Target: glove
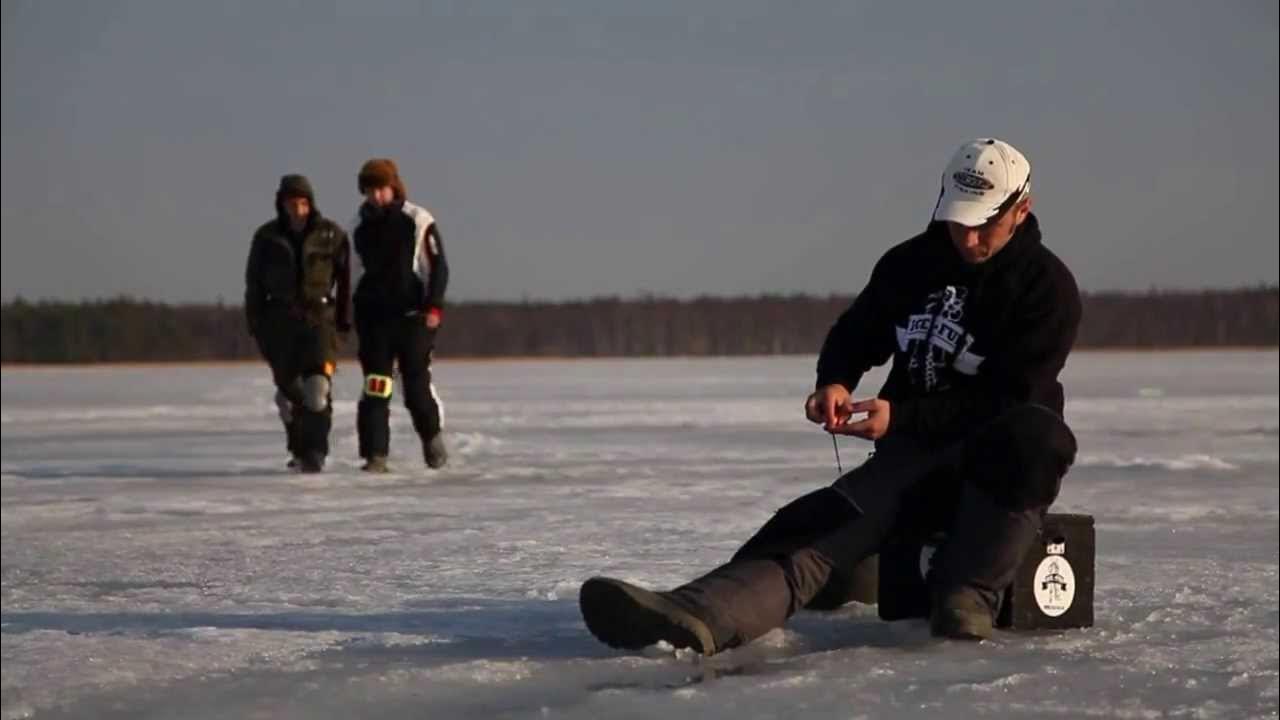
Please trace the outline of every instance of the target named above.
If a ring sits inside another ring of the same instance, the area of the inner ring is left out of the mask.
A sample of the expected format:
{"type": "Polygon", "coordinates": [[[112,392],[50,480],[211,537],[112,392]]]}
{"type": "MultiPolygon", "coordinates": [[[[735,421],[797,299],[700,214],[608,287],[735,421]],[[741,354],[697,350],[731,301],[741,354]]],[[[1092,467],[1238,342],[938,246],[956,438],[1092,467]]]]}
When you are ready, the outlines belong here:
{"type": "Polygon", "coordinates": [[[442,311],[438,308],[433,307],[428,309],[424,315],[424,322],[427,328],[434,330],[439,328],[442,322],[442,311]]]}

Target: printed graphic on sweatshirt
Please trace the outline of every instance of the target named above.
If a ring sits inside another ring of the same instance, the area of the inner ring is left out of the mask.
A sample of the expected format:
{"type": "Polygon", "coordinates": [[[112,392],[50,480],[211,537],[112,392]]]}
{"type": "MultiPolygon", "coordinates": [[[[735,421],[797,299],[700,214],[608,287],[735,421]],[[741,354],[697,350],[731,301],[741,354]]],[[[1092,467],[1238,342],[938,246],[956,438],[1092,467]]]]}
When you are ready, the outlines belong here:
{"type": "Polygon", "coordinates": [[[899,350],[908,357],[908,373],[913,384],[927,392],[946,389],[945,377],[940,375],[940,370],[947,367],[966,375],[975,375],[984,358],[969,351],[975,339],[963,326],[968,287],[947,286],[928,295],[923,313],[909,315],[905,326],[896,327],[899,350]]]}

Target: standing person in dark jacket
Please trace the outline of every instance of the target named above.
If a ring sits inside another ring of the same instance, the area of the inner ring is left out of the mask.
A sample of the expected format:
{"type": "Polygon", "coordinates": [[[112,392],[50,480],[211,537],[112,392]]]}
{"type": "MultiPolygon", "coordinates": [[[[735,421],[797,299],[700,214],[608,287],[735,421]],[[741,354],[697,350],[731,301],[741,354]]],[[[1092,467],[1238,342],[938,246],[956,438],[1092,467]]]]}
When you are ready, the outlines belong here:
{"type": "Polygon", "coordinates": [[[350,244],[344,231],[317,211],[312,186],[304,176],[293,174],[282,177],[275,198],[277,217],[258,228],[253,237],[246,272],[245,309],[249,328],[271,369],[277,390],[276,401],[286,432],[290,463],[304,472],[320,472],[328,452],[328,437],[331,425],[331,381],[336,366],[337,332],[349,332],[350,244]]]}
{"type": "Polygon", "coordinates": [[[636,649],[662,640],[709,654],[744,643],[780,625],[830,586],[841,585],[892,535],[946,531],[929,573],[932,633],[942,637],[989,638],[1003,592],[1034,539],[1077,449],[1074,437],[1062,419],[1064,393],[1058,379],[1076,335],[1082,307],[1072,273],[1042,242],[1037,218],[1031,213],[1030,165],[1020,152],[998,139],[980,139],[964,144],[947,166],[933,220],[925,232],[889,250],[874,267],[868,285],[830,331],[819,356],[816,389],[805,401],[805,416],[829,432],[857,436],[877,443],[871,459],[834,482],[783,507],[724,565],[670,592],[654,592],[612,578],[591,578],[581,587],[580,604],[588,629],[607,645],[636,649]],[[865,371],[893,359],[891,372],[877,396],[857,401],[852,395],[865,371]]]}
{"type": "Polygon", "coordinates": [[[359,453],[365,460],[364,471],[386,473],[389,448],[389,403],[393,390],[393,369],[398,362],[405,404],[421,441],[425,463],[433,470],[444,466],[448,458],[442,435],[442,409],[431,380],[431,355],[442,320],[448,269],[442,241],[433,216],[425,209],[406,200],[406,190],[394,161],[377,157],[364,163],[358,175],[358,189],[364,196],[353,233],[354,244],[363,268],[354,299],[360,358],[365,386],[358,407],[359,453]]]}

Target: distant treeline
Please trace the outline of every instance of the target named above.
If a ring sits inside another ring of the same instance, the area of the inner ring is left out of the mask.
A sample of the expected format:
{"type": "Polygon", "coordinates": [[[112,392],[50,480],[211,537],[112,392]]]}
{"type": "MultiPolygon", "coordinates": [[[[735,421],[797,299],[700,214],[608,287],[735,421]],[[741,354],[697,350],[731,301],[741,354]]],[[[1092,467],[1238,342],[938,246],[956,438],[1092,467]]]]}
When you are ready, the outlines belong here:
{"type": "MultiPolygon", "coordinates": [[[[850,296],[765,296],[754,297],[677,299],[648,298],[634,299],[603,298],[566,302],[473,302],[449,306],[437,353],[454,357],[555,356],[578,357],[816,353],[832,322],[851,302],[850,296]]],[[[126,298],[71,303],[15,300],[0,306],[0,358],[6,363],[69,363],[232,360],[258,357],[239,306],[198,304],[171,305],[126,298]]],[[[1086,295],[1078,348],[1154,348],[1236,346],[1275,347],[1280,344],[1280,287],[1189,292],[1103,293],[1086,295]]],[[[355,338],[348,339],[344,352],[354,354],[355,338]]]]}

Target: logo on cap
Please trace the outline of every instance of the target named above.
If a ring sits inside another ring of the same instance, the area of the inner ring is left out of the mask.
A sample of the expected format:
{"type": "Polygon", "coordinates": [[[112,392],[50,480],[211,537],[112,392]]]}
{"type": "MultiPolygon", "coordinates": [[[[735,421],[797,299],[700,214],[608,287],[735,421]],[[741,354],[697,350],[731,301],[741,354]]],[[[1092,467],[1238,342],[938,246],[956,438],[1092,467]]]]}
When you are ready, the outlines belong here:
{"type": "Polygon", "coordinates": [[[995,186],[992,182],[987,179],[968,170],[963,170],[953,173],[952,178],[959,185],[965,188],[981,191],[993,190],[995,186]]]}

